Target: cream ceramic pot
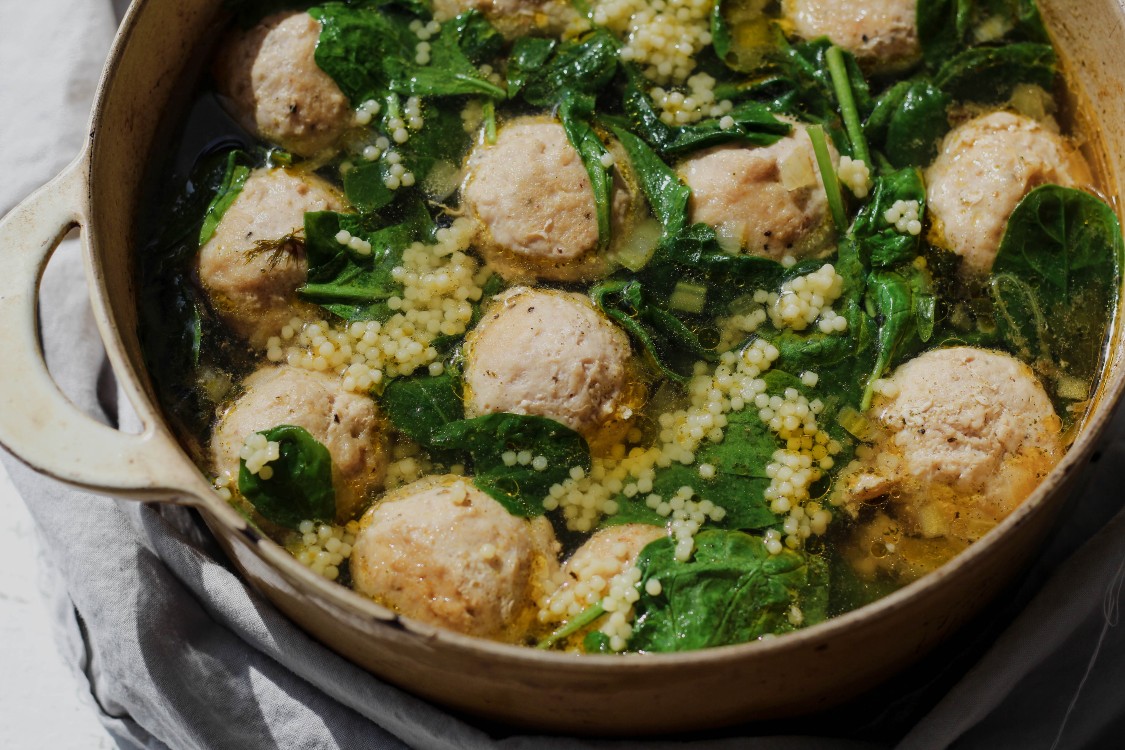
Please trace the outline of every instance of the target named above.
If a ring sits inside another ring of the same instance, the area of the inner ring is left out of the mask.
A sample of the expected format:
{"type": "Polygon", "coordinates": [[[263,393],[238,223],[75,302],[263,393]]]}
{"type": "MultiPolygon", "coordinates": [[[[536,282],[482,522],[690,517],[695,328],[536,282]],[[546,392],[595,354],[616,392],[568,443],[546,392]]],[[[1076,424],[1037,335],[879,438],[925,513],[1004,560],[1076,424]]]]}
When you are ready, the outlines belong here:
{"type": "MultiPolygon", "coordinates": [[[[858,694],[919,657],[978,611],[1025,563],[1045,535],[1125,386],[1125,345],[1116,325],[1102,379],[1080,435],[1065,459],[1017,512],[979,543],[935,573],[870,606],[800,632],[774,640],[684,654],[579,657],[481,641],[410,621],[310,572],[274,543],[259,536],[215,493],[174,438],[157,404],[139,352],[134,267],[135,229],[147,159],[155,147],[161,114],[177,94],[176,81],[215,27],[222,0],[140,0],[133,4],[115,43],[95,106],[87,148],[71,166],[0,222],[0,403],[0,442],[34,469],[69,483],[114,496],[197,507],[242,573],[296,623],[329,647],[377,675],[440,704],[509,723],[568,733],[620,735],[698,729],[812,711],[858,694]],[[49,256],[66,232],[80,227],[95,316],[116,374],[146,427],[140,435],[122,434],[82,416],[62,395],[47,374],[36,336],[37,283],[49,256]]],[[[1064,61],[1093,149],[1111,191],[1124,196],[1125,102],[1119,52],[1125,38],[1125,7],[1120,0],[1040,0],[1064,61]]]]}

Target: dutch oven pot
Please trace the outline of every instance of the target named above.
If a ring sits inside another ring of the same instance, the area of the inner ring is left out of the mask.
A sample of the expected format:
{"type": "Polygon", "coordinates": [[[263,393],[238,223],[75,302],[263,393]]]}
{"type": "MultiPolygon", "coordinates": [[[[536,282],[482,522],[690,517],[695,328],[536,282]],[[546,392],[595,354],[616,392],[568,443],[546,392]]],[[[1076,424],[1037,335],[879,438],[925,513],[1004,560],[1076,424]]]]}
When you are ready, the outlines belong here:
{"type": "MultiPolygon", "coordinates": [[[[134,3],[118,35],[103,78],[85,150],[74,163],[0,222],[0,387],[0,443],[36,470],[82,488],[121,497],[196,507],[244,575],[294,621],[326,645],[375,674],[445,706],[523,726],[572,733],[621,735],[695,729],[817,710],[874,685],[923,654],[979,610],[1024,565],[1044,537],[1102,431],[1125,384],[1125,345],[1119,325],[1113,330],[1106,365],[1081,433],[1066,457],[1022,507],[990,534],[946,566],[877,603],[805,630],[773,640],[683,654],[580,657],[477,640],[410,621],[312,573],[272,541],[258,536],[214,491],[174,438],[159,409],[138,346],[134,251],[147,159],[156,144],[160,116],[175,96],[180,75],[215,28],[222,0],[142,0],[134,3]],[[65,234],[77,226],[81,230],[95,316],[115,372],[146,428],[139,436],[117,432],[78,413],[48,376],[36,336],[37,283],[49,256],[65,234]]],[[[1055,37],[1097,159],[1110,191],[1125,196],[1125,97],[1119,59],[1125,21],[1123,0],[1040,0],[1055,37]]]]}

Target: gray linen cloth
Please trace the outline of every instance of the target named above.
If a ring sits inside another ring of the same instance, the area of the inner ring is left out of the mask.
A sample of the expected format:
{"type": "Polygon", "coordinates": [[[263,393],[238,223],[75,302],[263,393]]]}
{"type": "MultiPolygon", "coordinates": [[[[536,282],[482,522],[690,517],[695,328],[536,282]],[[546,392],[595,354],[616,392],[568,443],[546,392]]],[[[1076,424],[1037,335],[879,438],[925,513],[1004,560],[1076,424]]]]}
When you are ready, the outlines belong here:
{"type": "MultiPolygon", "coordinates": [[[[741,727],[700,738],[632,742],[525,736],[449,714],[362,671],[307,637],[239,578],[194,511],[93,496],[37,475],[6,454],[1,457],[38,525],[42,565],[62,655],[89,692],[92,707],[120,746],[131,748],[585,748],[680,747],[789,749],[870,747],[935,748],[1104,748],[1125,746],[1125,638],[1119,622],[1125,563],[1125,512],[1121,512],[1125,451],[1125,417],[1119,416],[1090,469],[1088,486],[1071,503],[1034,567],[955,640],[872,694],[820,716],[741,727]]],[[[18,116],[0,116],[0,161],[8,180],[0,195],[1,212],[63,165],[81,142],[98,61],[104,56],[121,4],[105,0],[54,0],[0,6],[0,112],[12,113],[36,97],[18,116]],[[57,53],[44,62],[41,45],[50,37],[57,53]]],[[[84,273],[74,242],[59,250],[43,282],[41,323],[46,356],[57,381],[77,406],[108,423],[128,428],[133,424],[127,406],[121,405],[89,312],[84,273]]]]}

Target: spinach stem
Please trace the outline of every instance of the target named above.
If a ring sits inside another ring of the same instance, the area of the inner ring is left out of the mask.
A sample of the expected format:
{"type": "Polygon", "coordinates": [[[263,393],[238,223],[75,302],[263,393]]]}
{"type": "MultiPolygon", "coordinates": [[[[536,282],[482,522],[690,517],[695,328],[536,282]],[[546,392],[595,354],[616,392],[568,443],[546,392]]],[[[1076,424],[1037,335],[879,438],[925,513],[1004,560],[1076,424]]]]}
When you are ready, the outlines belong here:
{"type": "Polygon", "coordinates": [[[856,156],[860,160],[871,166],[870,152],[864,135],[842,51],[838,46],[832,46],[827,50],[826,57],[830,74],[832,78],[842,117],[856,156]]]}
{"type": "Polygon", "coordinates": [[[847,229],[847,222],[842,195],[836,173],[832,163],[824,131],[822,125],[810,125],[807,130],[812,142],[818,167],[820,171],[833,219],[838,230],[842,235],[847,229]]]}
{"type": "Polygon", "coordinates": [[[599,602],[584,611],[539,642],[536,647],[543,650],[550,649],[558,642],[570,636],[591,624],[607,612],[599,602]]]}
{"type": "Polygon", "coordinates": [[[401,117],[401,107],[399,98],[396,93],[391,92],[387,94],[386,103],[386,120],[388,120],[401,117]]]}
{"type": "Polygon", "coordinates": [[[496,144],[497,130],[495,112],[495,103],[493,99],[489,98],[484,101],[482,106],[485,129],[485,140],[487,145],[492,145],[496,144]]]}
{"type": "Polygon", "coordinates": [[[313,284],[306,283],[297,289],[299,294],[325,298],[340,302],[375,303],[388,299],[390,295],[386,293],[358,288],[352,288],[337,283],[313,284]]]}

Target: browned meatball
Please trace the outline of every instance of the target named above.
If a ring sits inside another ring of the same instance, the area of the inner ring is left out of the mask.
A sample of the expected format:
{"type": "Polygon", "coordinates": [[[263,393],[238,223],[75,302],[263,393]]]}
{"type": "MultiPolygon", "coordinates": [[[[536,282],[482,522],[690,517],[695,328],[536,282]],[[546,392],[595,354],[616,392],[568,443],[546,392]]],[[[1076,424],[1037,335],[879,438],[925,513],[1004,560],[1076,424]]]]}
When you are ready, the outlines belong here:
{"type": "Polygon", "coordinates": [[[313,156],[333,147],[352,121],[353,115],[350,103],[331,77],[318,67],[314,56],[320,33],[320,23],[306,13],[286,12],[270,16],[248,31],[233,34],[226,39],[217,56],[214,68],[219,90],[242,125],[253,134],[298,155],[313,156]]]}
{"type": "Polygon", "coordinates": [[[248,435],[282,425],[301,426],[327,448],[332,459],[333,483],[336,494],[337,521],[343,523],[353,518],[382,487],[388,460],[385,423],[374,401],[369,397],[344,391],[338,377],[287,366],[262,368],[243,382],[244,393],[224,412],[213,430],[211,448],[214,469],[220,477],[237,478],[240,464],[239,454],[248,435]]]}
{"type": "Polygon", "coordinates": [[[1044,389],[1030,368],[1007,354],[967,346],[928,351],[896,369],[873,408],[872,417],[885,434],[876,447],[874,455],[864,459],[858,473],[853,466],[845,478],[846,491],[857,501],[889,494],[894,510],[913,534],[927,538],[948,537],[973,542],[1017,508],[1061,458],[1064,450],[1060,433],[1061,424],[1044,389]]]}
{"type": "MultiPolygon", "coordinates": [[[[692,192],[689,207],[691,221],[715,226],[720,236],[749,254],[780,260],[786,256],[798,258],[814,256],[827,249],[832,236],[827,198],[816,164],[812,143],[804,126],[797,124],[789,135],[767,147],[719,146],[702,151],[681,162],[676,170],[692,192]]],[[[829,144],[834,165],[838,157],[829,144]]]]}
{"type": "MultiPolygon", "coordinates": [[[[561,124],[547,116],[517,119],[501,129],[494,145],[481,144],[472,152],[467,163],[468,176],[461,195],[467,208],[480,222],[484,231],[480,250],[487,261],[509,281],[529,281],[535,279],[570,281],[593,279],[609,271],[609,264],[598,250],[599,234],[595,199],[587,171],[577,151],[572,147],[561,124]]],[[[612,203],[613,232],[616,240],[629,231],[636,211],[634,198],[616,168],[614,172],[612,203]]]]}
{"type": "Polygon", "coordinates": [[[502,505],[461,476],[429,477],[391,492],[363,516],[349,563],[356,590],[409,617],[470,635],[508,641],[519,641],[529,629],[543,585],[557,568],[558,546],[549,522],[541,517],[532,521],[511,515],[502,505]]]}
{"type": "Polygon", "coordinates": [[[783,0],[783,11],[798,36],[808,39],[826,36],[835,44],[854,54],[858,62],[868,71],[889,72],[905,69],[919,60],[921,55],[916,18],[917,0],[790,0],[783,0]]]}
{"type": "Polygon", "coordinates": [[[631,422],[634,410],[639,408],[639,398],[628,337],[580,294],[515,287],[496,298],[466,340],[464,378],[467,416],[504,412],[549,417],[577,431],[592,443],[605,443],[609,435],[618,436],[631,422]]]}
{"type": "Polygon", "coordinates": [[[939,155],[925,173],[928,206],[935,220],[935,229],[941,242],[963,258],[962,273],[967,276],[987,274],[991,268],[1009,218],[1019,201],[1035,188],[1043,184],[1057,184],[1067,187],[1086,187],[1092,183],[1090,170],[1082,156],[1063,138],[1031,118],[1007,112],[995,112],[972,120],[951,131],[944,140],[939,155]]]}
{"type": "Polygon", "coordinates": [[[233,331],[259,349],[295,315],[302,317],[313,314],[313,307],[297,300],[295,290],[307,280],[307,264],[301,235],[306,212],[346,210],[345,198],[332,186],[317,176],[279,169],[256,169],[248,178],[241,192],[224,214],[213,236],[201,249],[197,260],[199,278],[216,311],[233,331]]]}

